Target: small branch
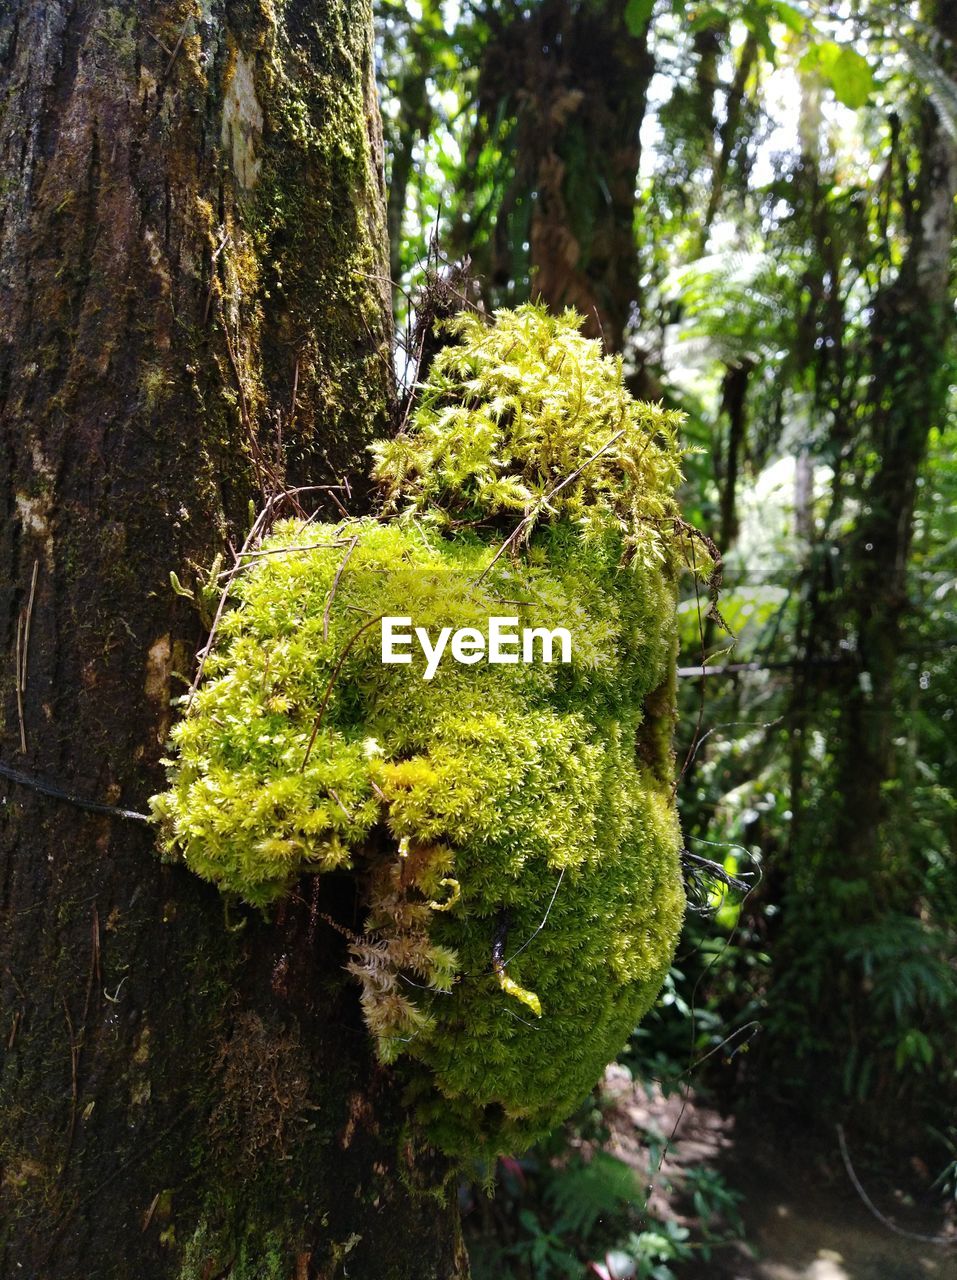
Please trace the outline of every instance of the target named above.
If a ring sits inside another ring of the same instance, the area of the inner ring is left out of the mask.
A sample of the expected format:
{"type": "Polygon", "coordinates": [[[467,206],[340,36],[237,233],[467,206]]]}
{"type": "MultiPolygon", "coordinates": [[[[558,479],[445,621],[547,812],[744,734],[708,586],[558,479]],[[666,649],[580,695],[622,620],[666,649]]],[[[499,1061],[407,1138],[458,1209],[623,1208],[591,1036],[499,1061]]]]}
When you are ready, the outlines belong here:
{"type": "Polygon", "coordinates": [[[164,84],[168,77],[172,69],[184,41],[189,23],[193,15],[189,15],[183,25],[173,49],[166,67],[161,77],[160,84],[164,84]]]}
{"type": "Polygon", "coordinates": [[[329,787],[327,789],[334,800],[349,821],[353,821],[353,816],[346,807],[337,793],[333,788],[329,787]]]}
{"type": "Polygon", "coordinates": [[[525,950],[539,933],[544,929],[560,889],[566,868],[562,866],[558,880],[542,921],[526,941],[500,965],[503,970],[520,954],[525,950]]]}
{"type": "Polygon", "coordinates": [[[216,278],[214,269],[218,258],[230,239],[230,234],[227,230],[211,255],[210,266],[210,281],[205,304],[203,320],[204,327],[208,322],[214,293],[216,278]]]}
{"type": "Polygon", "coordinates": [[[847,1146],[844,1130],[840,1123],[836,1127],[842,1158],[849,1178],[863,1203],[875,1219],[892,1232],[903,1238],[940,1247],[954,1247],[957,1243],[957,1237],[933,1236],[909,1231],[899,1227],[878,1210],[863,1187],[852,1165],[847,1146]]]}
{"type": "Polygon", "coordinates": [[[42,778],[26,774],[0,762],[0,776],[36,792],[64,802],[87,811],[149,824],[153,821],[149,815],[87,799],[66,791],[42,778]]]}
{"type": "Polygon", "coordinates": [[[746,881],[731,875],[718,863],[695,854],[686,849],[681,849],[680,854],[681,862],[693,864],[693,868],[699,868],[727,887],[741,893],[747,893],[751,887],[746,881]]]}
{"type": "Polygon", "coordinates": [[[263,496],[267,497],[267,480],[275,483],[276,477],[270,474],[270,469],[267,465],[258,441],[253,423],[242,375],[226,321],[220,305],[220,311],[223,322],[223,331],[226,349],[236,382],[240,405],[240,414],[249,446],[252,461],[263,496]]]}
{"type": "Polygon", "coordinates": [[[300,363],[299,355],[297,353],[295,364],[290,407],[288,421],[288,428],[291,436],[294,426],[297,407],[297,401],[299,381],[300,363]]]}
{"type": "Polygon", "coordinates": [[[75,1035],[72,1021],[65,997],[62,997],[62,1003],[68,1031],[71,1065],[71,1107],[66,1142],[66,1149],[58,1180],[62,1181],[67,1169],[72,1151],[75,1132],[78,1101],[78,1074],[80,1047],[75,1035]]]}
{"type": "Polygon", "coordinates": [[[801,669],[813,666],[833,667],[847,663],[850,658],[839,655],[832,657],[824,657],[783,661],[762,662],[754,661],[729,664],[722,666],[712,666],[706,665],[677,668],[677,674],[679,678],[705,677],[715,675],[729,675],[752,672],[801,669]]]}
{"type": "Polygon", "coordinates": [[[172,52],[167,44],[158,36],[154,32],[150,31],[147,34],[154,40],[167,55],[168,57],[172,57],[172,52]]]}
{"type": "Polygon", "coordinates": [[[626,432],[626,428],[622,428],[597,451],[583,462],[578,468],[565,478],[543,497],[538,500],[534,510],[522,519],[509,537],[500,547],[477,581],[482,582],[497,561],[519,538],[523,530],[539,513],[543,507],[547,506],[553,497],[582,474],[584,470],[612,447],[626,432]]]}
{"type": "Polygon", "coordinates": [[[145,1234],[151,1223],[163,1192],[157,1192],[154,1196],[148,1209],[143,1219],[142,1230],[145,1234]]]}
{"type": "Polygon", "coordinates": [[[263,536],[275,511],[282,502],[289,499],[302,510],[297,498],[301,494],[328,490],[328,486],[312,485],[280,490],[269,497],[256,519],[239,552],[234,552],[234,565],[226,573],[226,578],[206,645],[198,652],[199,666],[189,690],[185,709],[188,713],[201,680],[206,661],[211,650],[228,596],[229,588],[233,579],[242,567],[242,559],[250,554],[254,543],[263,536]]]}
{"type": "Polygon", "coordinates": [[[356,631],[344,647],[333,671],[327,686],[320,709],[317,715],[300,769],[300,773],[304,772],[314,744],[336,680],[348,654],[359,637],[374,624],[381,621],[385,615],[378,615],[372,618],[356,631]]]}
{"type": "Polygon", "coordinates": [[[234,552],[234,560],[244,560],[248,562],[236,565],[218,574],[218,579],[235,577],[239,570],[250,567],[252,561],[272,556],[278,556],[319,549],[334,549],[340,546],[347,545],[347,539],[326,543],[305,544],[289,547],[281,547],[264,550],[255,550],[234,552]]]}
{"type": "Polygon", "coordinates": [[[27,688],[27,670],[31,625],[39,568],[39,561],[35,559],[25,620],[23,644],[22,665],[20,684],[21,691],[25,693],[27,688]]]}
{"type": "Polygon", "coordinates": [[[25,729],[22,682],[22,648],[23,616],[22,612],[18,616],[17,623],[15,665],[15,683],[20,739],[20,750],[23,755],[27,755],[27,745],[25,729]]]}
{"type": "Polygon", "coordinates": [[[328,632],[330,611],[332,606],[341,576],[351,556],[359,542],[359,537],[355,536],[351,539],[348,549],[335,574],[325,606],[323,616],[323,641],[328,642],[328,632]]]}

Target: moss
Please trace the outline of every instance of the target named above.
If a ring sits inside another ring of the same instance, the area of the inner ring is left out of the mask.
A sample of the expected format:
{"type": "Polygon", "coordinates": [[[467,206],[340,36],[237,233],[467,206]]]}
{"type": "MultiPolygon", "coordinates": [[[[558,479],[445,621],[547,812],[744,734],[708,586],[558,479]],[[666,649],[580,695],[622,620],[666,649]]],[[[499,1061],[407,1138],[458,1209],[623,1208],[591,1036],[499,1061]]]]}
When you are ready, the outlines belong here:
{"type": "Polygon", "coordinates": [[[247,128],[238,185],[247,188],[242,204],[250,239],[245,249],[237,240],[226,251],[231,258],[255,259],[261,265],[261,277],[254,283],[242,262],[232,268],[240,287],[249,290],[255,284],[259,310],[272,321],[262,329],[264,343],[275,340],[274,365],[288,365],[287,384],[273,389],[275,402],[288,403],[298,360],[297,430],[301,441],[313,449],[338,438],[364,444],[388,419],[388,340],[382,328],[386,284],[374,280],[385,272],[375,157],[371,154],[368,101],[372,65],[363,11],[359,22],[353,0],[336,0],[325,17],[322,38],[301,5],[249,5],[246,24],[233,26],[244,48],[235,47],[227,63],[226,96],[247,67],[246,115],[253,124],[260,115],[269,122],[269,142],[252,158],[246,151],[255,144],[255,128],[247,128]],[[382,333],[379,349],[368,337],[382,333]]]}
{"type": "Polygon", "coordinates": [[[528,307],[499,315],[495,327],[460,320],[461,341],[437,358],[409,433],[375,448],[391,518],[277,527],[239,577],[201,688],[174,732],[169,791],[153,799],[166,851],[227,891],[264,908],[288,892],[299,875],[351,869],[361,878],[368,912],[364,934],[352,936],[350,970],[361,984],[363,1012],[382,1059],[407,1062],[409,1098],[430,1139],[451,1155],[490,1154],[525,1146],[575,1107],[654,999],[670,963],[685,906],[678,859],[680,838],[671,798],[675,582],[678,566],[672,488],[680,473],[675,416],[630,400],[619,365],[578,333],[578,318],[528,307]],[[567,626],[572,639],[570,662],[462,665],[446,659],[427,680],[421,653],[407,665],[381,664],[380,616],[410,617],[434,636],[440,627],[487,629],[489,616],[514,616],[524,628],[567,626]]]}
{"type": "Polygon", "coordinates": [[[215,1219],[203,1216],[185,1247],[178,1280],[207,1280],[208,1276],[228,1273],[232,1280],[285,1280],[290,1273],[288,1265],[289,1252],[280,1233],[270,1232],[261,1235],[250,1225],[238,1240],[224,1235],[215,1219]]]}
{"type": "Polygon", "coordinates": [[[291,1130],[303,1122],[308,1107],[308,1077],[300,1051],[298,1033],[268,1027],[258,1015],[248,1012],[239,1016],[228,1037],[221,1043],[214,1071],[221,1083],[221,1094],[210,1118],[211,1141],[231,1159],[234,1168],[244,1174],[252,1174],[258,1161],[269,1154],[278,1159],[288,1158],[291,1130]]]}
{"type": "Polygon", "coordinates": [[[163,404],[176,388],[176,383],[173,377],[159,365],[151,364],[145,367],[141,373],[140,382],[145,410],[149,412],[155,411],[163,404]]]}

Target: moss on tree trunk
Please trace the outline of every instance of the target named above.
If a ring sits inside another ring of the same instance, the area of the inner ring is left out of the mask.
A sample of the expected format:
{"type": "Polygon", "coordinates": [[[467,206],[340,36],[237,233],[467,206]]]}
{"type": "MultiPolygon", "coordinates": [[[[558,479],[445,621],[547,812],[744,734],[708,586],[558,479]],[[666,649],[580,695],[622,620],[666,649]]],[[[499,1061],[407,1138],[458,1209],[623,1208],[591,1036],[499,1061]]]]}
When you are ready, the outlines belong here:
{"type": "MultiPolygon", "coordinates": [[[[249,500],[289,479],[332,483],[387,421],[392,396],[380,140],[372,80],[371,14],[362,0],[337,0],[320,7],[288,0],[183,0],[114,4],[84,0],[15,0],[0,13],[0,416],[4,445],[0,491],[1,760],[80,794],[140,809],[163,781],[159,766],[175,696],[204,636],[193,610],[170,592],[169,575],[243,537],[249,500]]],[[[342,982],[343,943],[307,902],[293,901],[280,919],[226,918],[218,895],[182,869],[159,863],[148,827],[83,811],[5,782],[0,818],[0,1276],[153,1277],[454,1277],[466,1272],[441,1167],[403,1143],[400,1085],[374,1063],[354,992],[342,982]]]]}

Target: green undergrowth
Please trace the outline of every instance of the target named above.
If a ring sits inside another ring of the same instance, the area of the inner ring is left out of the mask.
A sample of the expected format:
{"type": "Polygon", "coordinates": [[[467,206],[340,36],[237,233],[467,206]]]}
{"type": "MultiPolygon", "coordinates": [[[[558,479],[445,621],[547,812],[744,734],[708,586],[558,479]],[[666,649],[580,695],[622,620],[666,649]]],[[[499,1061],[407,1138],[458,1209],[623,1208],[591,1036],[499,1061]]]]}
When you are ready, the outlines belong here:
{"type": "Polygon", "coordinates": [[[199,689],[174,730],[168,790],[153,801],[165,851],[230,893],[264,909],[287,894],[302,873],[350,869],[360,878],[367,910],[364,933],[352,937],[350,969],[360,984],[364,1016],[384,1062],[402,1055],[413,1064],[409,1096],[432,1141],[453,1155],[485,1155],[522,1148],[574,1108],[655,998],[673,955],[684,908],[669,770],[637,749],[670,723],[676,576],[681,554],[671,490],[679,475],[675,416],[629,399],[619,366],[578,333],[578,318],[527,306],[488,325],[474,317],[457,321],[459,342],[439,353],[407,431],[375,450],[387,501],[381,516],[331,523],[277,524],[237,578],[199,689]],[[381,664],[381,616],[408,617],[434,639],[440,627],[487,629],[489,616],[514,617],[521,628],[566,626],[572,636],[571,661],[461,665],[446,655],[430,680],[416,642],[409,665],[381,664]]]}

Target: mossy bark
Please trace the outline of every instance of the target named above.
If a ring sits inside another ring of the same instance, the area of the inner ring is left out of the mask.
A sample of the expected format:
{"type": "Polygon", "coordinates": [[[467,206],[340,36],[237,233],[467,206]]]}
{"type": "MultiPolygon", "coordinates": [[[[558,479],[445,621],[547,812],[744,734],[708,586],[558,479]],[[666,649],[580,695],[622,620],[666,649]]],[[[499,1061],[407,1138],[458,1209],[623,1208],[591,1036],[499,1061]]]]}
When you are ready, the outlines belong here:
{"type": "MultiPolygon", "coordinates": [[[[641,125],[654,65],[646,34],[634,35],[625,21],[625,0],[586,5],[563,0],[545,0],[537,5],[487,12],[492,33],[483,55],[479,86],[481,109],[488,120],[495,120],[504,102],[515,113],[514,172],[499,211],[489,272],[495,284],[504,284],[516,274],[516,243],[526,242],[530,297],[543,300],[553,311],[572,305],[585,317],[585,334],[602,338],[608,351],[621,351],[632,311],[640,299],[640,266],[634,234],[641,125]]],[[[644,397],[649,392],[641,378],[635,392],[644,397]]]]}
{"type": "MultiPolygon", "coordinates": [[[[363,0],[177,0],[116,4],[88,0],[14,0],[0,10],[0,495],[1,761],[81,795],[142,810],[162,782],[161,760],[174,697],[203,637],[196,614],[168,585],[243,536],[249,501],[288,479],[332,483],[386,424],[391,407],[385,207],[371,56],[371,14],[363,0]]],[[[342,979],[343,942],[317,912],[352,913],[351,889],[324,883],[322,904],[293,901],[279,920],[225,912],[220,897],[181,868],[160,864],[149,827],[82,810],[4,780],[0,833],[0,1277],[456,1277],[466,1272],[443,1167],[404,1140],[401,1086],[374,1063],[353,990],[342,979]]]]}

